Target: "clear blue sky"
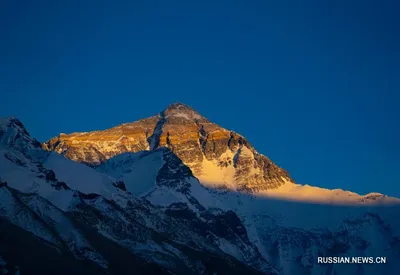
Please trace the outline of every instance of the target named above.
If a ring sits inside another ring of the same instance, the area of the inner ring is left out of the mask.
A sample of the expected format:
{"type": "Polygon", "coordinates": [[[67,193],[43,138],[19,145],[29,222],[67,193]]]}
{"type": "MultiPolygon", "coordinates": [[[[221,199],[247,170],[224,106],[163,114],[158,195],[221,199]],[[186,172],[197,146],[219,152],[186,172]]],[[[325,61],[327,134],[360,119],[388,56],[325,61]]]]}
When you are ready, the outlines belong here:
{"type": "Polygon", "coordinates": [[[331,188],[342,188],[364,193],[376,191],[400,197],[400,107],[400,35],[397,1],[212,1],[104,1],[43,1],[26,1],[4,0],[0,2],[0,116],[15,116],[21,119],[30,133],[40,141],[44,141],[62,132],[86,131],[106,128],[155,114],[173,102],[179,101],[190,105],[214,122],[243,134],[261,152],[289,171],[297,182],[331,188]]]}

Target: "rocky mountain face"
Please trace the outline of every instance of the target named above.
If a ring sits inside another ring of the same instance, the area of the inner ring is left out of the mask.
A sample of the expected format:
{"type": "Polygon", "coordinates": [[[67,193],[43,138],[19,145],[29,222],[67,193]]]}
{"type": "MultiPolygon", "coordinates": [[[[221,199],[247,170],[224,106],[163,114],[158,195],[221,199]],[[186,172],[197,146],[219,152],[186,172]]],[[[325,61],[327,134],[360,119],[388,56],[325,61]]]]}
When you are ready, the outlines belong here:
{"type": "Polygon", "coordinates": [[[0,274],[144,274],[240,274],[313,275],[352,274],[366,275],[379,274],[400,274],[400,200],[375,193],[362,196],[348,191],[330,190],[293,183],[287,173],[260,154],[241,136],[213,124],[189,107],[182,104],[173,104],[159,115],[133,123],[124,124],[107,130],[59,136],[41,145],[27,132],[20,121],[14,118],[0,119],[0,274]],[[387,264],[320,264],[317,257],[378,257],[387,257],[387,264]]]}
{"type": "Polygon", "coordinates": [[[145,150],[153,150],[163,147],[169,148],[175,154],[192,170],[195,176],[210,185],[241,191],[255,191],[273,189],[283,184],[287,181],[292,181],[288,173],[263,155],[259,154],[244,137],[232,131],[227,130],[209,121],[187,105],[177,103],[171,105],[159,114],[155,116],[130,123],[123,124],[103,131],[96,131],[84,133],[61,134],[43,144],[43,149],[57,152],[72,160],[93,165],[99,165],[114,156],[127,152],[137,152],[145,150]]]}

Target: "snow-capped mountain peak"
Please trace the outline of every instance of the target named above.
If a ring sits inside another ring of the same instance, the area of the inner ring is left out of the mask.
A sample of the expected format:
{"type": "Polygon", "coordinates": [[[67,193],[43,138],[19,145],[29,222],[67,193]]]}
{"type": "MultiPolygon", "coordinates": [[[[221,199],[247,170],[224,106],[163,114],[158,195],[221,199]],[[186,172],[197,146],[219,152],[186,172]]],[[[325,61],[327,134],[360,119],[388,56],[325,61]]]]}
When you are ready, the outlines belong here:
{"type": "Polygon", "coordinates": [[[130,123],[123,124],[106,130],[83,133],[64,134],[54,138],[43,144],[44,150],[52,150],[63,154],[68,158],[77,161],[97,165],[102,163],[114,156],[127,152],[137,152],[145,150],[154,150],[161,147],[167,147],[183,161],[185,165],[189,166],[196,177],[209,186],[213,185],[217,188],[226,188],[234,190],[249,192],[255,192],[262,190],[274,189],[288,181],[292,181],[287,171],[279,167],[266,157],[256,151],[254,147],[242,136],[232,131],[223,128],[216,124],[211,122],[190,107],[181,103],[176,103],[169,106],[158,115],[130,123]]]}
{"type": "Polygon", "coordinates": [[[0,118],[0,144],[7,146],[18,148],[25,151],[30,150],[34,150],[41,147],[41,145],[38,141],[31,137],[25,128],[21,121],[14,117],[7,117],[5,118],[0,118]]]}

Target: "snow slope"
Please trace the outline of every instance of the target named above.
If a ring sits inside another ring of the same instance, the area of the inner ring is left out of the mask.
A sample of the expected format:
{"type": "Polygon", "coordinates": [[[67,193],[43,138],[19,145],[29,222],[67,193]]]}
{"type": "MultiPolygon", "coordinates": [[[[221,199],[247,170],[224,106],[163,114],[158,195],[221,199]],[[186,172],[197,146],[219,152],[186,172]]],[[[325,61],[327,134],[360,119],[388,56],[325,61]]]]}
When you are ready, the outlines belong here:
{"type": "Polygon", "coordinates": [[[107,174],[115,178],[124,182],[127,190],[137,196],[141,196],[153,189],[156,184],[156,179],[159,169],[164,165],[163,152],[160,151],[153,153],[143,151],[138,153],[125,153],[112,158],[105,163],[96,168],[96,170],[107,174]]]}
{"type": "Polygon", "coordinates": [[[298,201],[311,202],[323,204],[350,205],[381,205],[400,204],[400,199],[392,197],[389,197],[379,193],[371,193],[364,195],[360,195],[356,193],[339,189],[335,189],[333,190],[306,185],[297,184],[290,182],[286,182],[285,184],[273,190],[264,190],[257,193],[256,196],[259,197],[273,198],[294,201],[298,201]]]}
{"type": "Polygon", "coordinates": [[[70,160],[52,151],[43,162],[43,166],[55,172],[58,180],[66,183],[71,189],[78,190],[83,193],[88,194],[95,194],[102,195],[109,198],[113,193],[118,193],[117,187],[112,184],[117,181],[111,177],[101,173],[87,166],[70,160]]]}
{"type": "Polygon", "coordinates": [[[144,151],[136,153],[125,153],[112,158],[96,168],[97,171],[105,173],[125,183],[127,190],[140,197],[145,198],[155,205],[168,206],[174,203],[187,203],[193,210],[197,211],[196,208],[190,200],[195,195],[200,204],[209,207],[221,207],[208,191],[200,183],[192,174],[189,168],[184,165],[170,150],[164,148],[153,151],[144,151]]]}

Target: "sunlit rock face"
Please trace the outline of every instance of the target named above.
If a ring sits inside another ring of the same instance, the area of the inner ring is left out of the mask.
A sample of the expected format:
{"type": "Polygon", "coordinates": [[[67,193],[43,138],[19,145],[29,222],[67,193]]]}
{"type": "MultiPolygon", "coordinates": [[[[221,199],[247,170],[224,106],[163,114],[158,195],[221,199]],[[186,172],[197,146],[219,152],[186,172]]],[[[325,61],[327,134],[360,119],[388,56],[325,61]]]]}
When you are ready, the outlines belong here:
{"type": "Polygon", "coordinates": [[[209,186],[234,190],[251,192],[276,188],[288,181],[292,181],[288,173],[270,160],[256,151],[243,136],[223,128],[205,118],[190,107],[181,103],[174,103],[155,116],[130,123],[123,124],[106,130],[80,133],[62,134],[42,144],[44,149],[56,151],[73,160],[93,165],[97,165],[116,155],[127,152],[136,152],[146,150],[154,150],[161,147],[167,147],[171,150],[192,170],[194,175],[200,179],[202,183],[209,186]]]}
{"type": "Polygon", "coordinates": [[[72,160],[94,165],[99,164],[116,155],[125,152],[135,152],[149,149],[149,145],[147,139],[151,136],[160,117],[155,116],[132,123],[123,124],[103,131],[97,131],[80,133],[64,134],[63,133],[47,142],[43,143],[42,147],[46,150],[52,150],[57,152],[72,160]]]}

